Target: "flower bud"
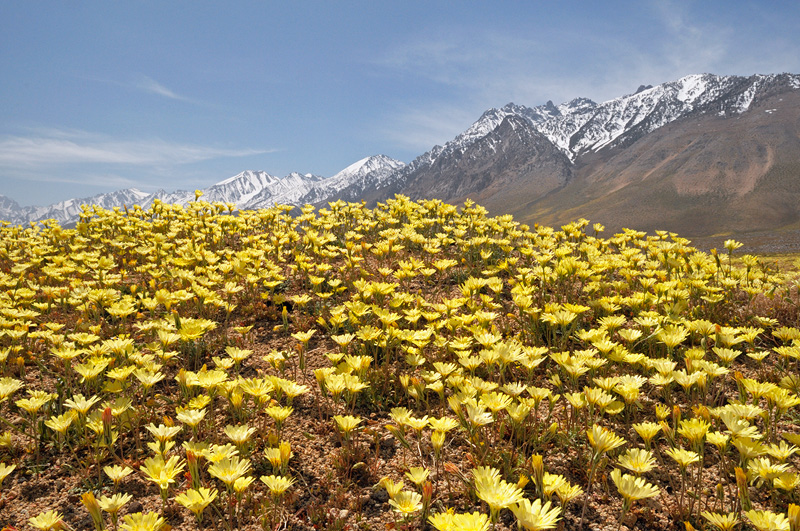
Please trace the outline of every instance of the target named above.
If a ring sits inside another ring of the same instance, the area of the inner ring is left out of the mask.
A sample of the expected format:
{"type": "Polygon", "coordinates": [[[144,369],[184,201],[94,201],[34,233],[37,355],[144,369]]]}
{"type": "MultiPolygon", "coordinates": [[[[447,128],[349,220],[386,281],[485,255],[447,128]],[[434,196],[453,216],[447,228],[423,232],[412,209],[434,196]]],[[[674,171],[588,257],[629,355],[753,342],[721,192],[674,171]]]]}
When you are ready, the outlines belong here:
{"type": "Polygon", "coordinates": [[[736,482],[739,494],[741,505],[743,511],[748,511],[752,509],[752,506],[749,497],[747,475],[741,467],[736,467],[735,472],[736,482]]]}
{"type": "Polygon", "coordinates": [[[790,531],[800,531],[800,506],[790,503],[787,510],[788,514],[788,519],[790,527],[790,531]]]}
{"type": "Polygon", "coordinates": [[[81,497],[82,502],[87,509],[92,519],[97,531],[103,531],[103,522],[101,513],[101,509],[93,493],[90,491],[83,494],[81,497]]]}

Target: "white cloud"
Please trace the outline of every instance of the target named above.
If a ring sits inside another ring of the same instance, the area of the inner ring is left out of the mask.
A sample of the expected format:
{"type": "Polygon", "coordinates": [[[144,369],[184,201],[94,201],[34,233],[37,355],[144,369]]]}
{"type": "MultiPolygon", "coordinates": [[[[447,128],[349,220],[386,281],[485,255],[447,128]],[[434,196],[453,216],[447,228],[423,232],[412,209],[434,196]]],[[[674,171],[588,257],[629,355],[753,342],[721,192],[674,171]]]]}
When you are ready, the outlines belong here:
{"type": "Polygon", "coordinates": [[[190,99],[184,96],[177,94],[168,88],[148,76],[143,76],[135,83],[135,87],[146,92],[171,99],[183,101],[191,101],[190,99]]]}
{"type": "Polygon", "coordinates": [[[124,189],[134,187],[143,188],[143,181],[135,181],[129,178],[119,175],[111,173],[82,173],[74,175],[69,173],[60,172],[48,173],[19,171],[14,173],[13,178],[20,181],[58,184],[79,185],[85,187],[95,187],[105,189],[124,189]]]}
{"type": "Polygon", "coordinates": [[[800,42],[785,38],[780,32],[765,39],[760,32],[732,26],[731,18],[707,18],[704,6],[673,2],[653,1],[647,4],[640,20],[649,29],[619,27],[619,31],[590,30],[579,25],[525,34],[505,33],[489,27],[445,27],[436,32],[411,34],[378,57],[372,64],[382,75],[389,76],[405,89],[397,96],[396,111],[385,117],[381,131],[386,138],[401,147],[423,151],[450,140],[476,120],[484,110],[511,102],[535,107],[551,99],[557,104],[579,97],[587,97],[600,102],[634,92],[642,84],[660,84],[694,73],[736,74],[771,73],[800,70],[800,42]]]}
{"type": "Polygon", "coordinates": [[[733,31],[725,26],[710,22],[704,23],[692,18],[685,6],[672,2],[666,1],[654,3],[655,10],[667,33],[667,37],[660,47],[660,58],[663,69],[673,74],[679,72],[678,77],[692,73],[724,73],[718,71],[728,57],[733,31]]]}
{"type": "Polygon", "coordinates": [[[377,60],[375,64],[392,72],[407,75],[419,76],[434,82],[471,93],[491,96],[503,92],[518,84],[514,79],[519,77],[517,73],[535,70],[535,65],[531,65],[531,61],[543,48],[536,40],[505,35],[490,30],[444,32],[434,37],[423,36],[395,47],[377,60]]]}
{"type": "Polygon", "coordinates": [[[208,103],[180,94],[169,88],[162,83],[146,75],[140,74],[128,75],[126,80],[114,79],[95,75],[83,76],[83,78],[93,81],[109,85],[117,86],[177,101],[180,101],[202,106],[208,106],[208,103]]]}
{"type": "Polygon", "coordinates": [[[391,125],[383,131],[384,136],[399,147],[421,153],[427,151],[436,144],[442,145],[470,126],[479,117],[467,109],[453,106],[439,105],[433,105],[427,108],[410,108],[396,113],[387,117],[386,122],[391,125]]]}
{"type": "MultiPolygon", "coordinates": [[[[388,50],[374,62],[375,66],[402,83],[415,82],[422,102],[430,86],[449,94],[451,105],[484,109],[511,101],[526,105],[539,105],[550,99],[557,104],[580,96],[602,101],[633,92],[641,84],[658,84],[696,73],[737,74],[770,73],[797,70],[800,64],[800,41],[785,38],[785,30],[764,38],[761,32],[742,26],[733,27],[731,18],[709,18],[704,5],[658,0],[645,4],[644,14],[637,21],[648,29],[625,27],[631,21],[625,16],[616,17],[617,32],[578,24],[549,29],[541,27],[529,33],[507,33],[488,27],[441,27],[437,33],[412,34],[388,50]]],[[[750,10],[741,8],[736,16],[746,15],[750,10]]]]}
{"type": "Polygon", "coordinates": [[[275,150],[241,149],[222,148],[195,144],[178,143],[155,139],[121,140],[84,132],[54,130],[47,134],[24,136],[7,136],[0,139],[0,167],[9,168],[41,168],[76,164],[89,165],[102,164],[132,166],[163,166],[180,165],[226,157],[242,157],[267,153],[275,150]]]}

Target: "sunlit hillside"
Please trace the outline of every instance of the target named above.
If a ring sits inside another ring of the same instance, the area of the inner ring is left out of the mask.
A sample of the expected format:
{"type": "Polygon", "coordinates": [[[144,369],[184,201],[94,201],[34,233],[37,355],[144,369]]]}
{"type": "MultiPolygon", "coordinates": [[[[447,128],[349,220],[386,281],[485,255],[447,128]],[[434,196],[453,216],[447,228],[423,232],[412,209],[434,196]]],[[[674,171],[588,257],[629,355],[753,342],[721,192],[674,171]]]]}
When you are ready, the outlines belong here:
{"type": "Polygon", "coordinates": [[[52,223],[0,227],[0,526],[42,530],[293,529],[528,529],[799,529],[800,291],[793,268],[746,255],[734,239],[707,255],[676,234],[627,231],[612,235],[582,219],[559,228],[520,225],[509,216],[492,217],[471,201],[459,207],[433,200],[413,202],[399,196],[374,208],[340,202],[291,216],[289,206],[231,214],[232,206],[195,200],[187,208],[156,202],[150,209],[87,209],[75,230],[52,223]]]}

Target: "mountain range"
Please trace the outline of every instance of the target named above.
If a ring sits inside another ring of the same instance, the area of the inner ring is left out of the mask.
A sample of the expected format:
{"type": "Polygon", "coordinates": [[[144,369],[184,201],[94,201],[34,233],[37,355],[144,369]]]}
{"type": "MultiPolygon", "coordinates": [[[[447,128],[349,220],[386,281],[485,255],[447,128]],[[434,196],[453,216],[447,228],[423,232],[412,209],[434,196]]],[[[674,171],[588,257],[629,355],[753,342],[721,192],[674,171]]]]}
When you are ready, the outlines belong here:
{"type": "MultiPolygon", "coordinates": [[[[237,210],[268,208],[278,204],[303,205],[309,203],[317,203],[342,192],[344,188],[355,185],[364,186],[377,183],[406,164],[383,155],[376,155],[357,161],[330,178],[293,172],[284,177],[278,177],[263,171],[247,170],[202,190],[202,200],[210,202],[234,203],[237,210]]],[[[195,200],[195,192],[186,190],[168,191],[162,189],[152,193],[142,192],[134,187],[84,198],[68,200],[41,207],[34,206],[22,207],[13,199],[0,195],[0,219],[18,224],[54,219],[63,225],[71,225],[79,220],[83,205],[93,205],[107,209],[136,204],[146,209],[157,199],[163,202],[185,204],[195,200]]]]}
{"type": "MultiPolygon", "coordinates": [[[[435,198],[458,204],[469,198],[486,207],[491,214],[512,214],[519,222],[560,225],[581,217],[604,224],[610,232],[626,228],[649,231],[664,229],[695,239],[736,236],[767,237],[800,247],[800,74],[755,75],[746,77],[699,74],[655,86],[641,86],[633,93],[600,103],[582,97],[557,105],[551,102],[533,108],[510,103],[501,108],[487,110],[473,125],[443,146],[435,146],[408,164],[380,155],[361,159],[330,178],[294,173],[280,179],[265,172],[247,171],[205,189],[203,200],[235,203],[241,209],[261,208],[278,203],[324,205],[331,200],[363,200],[371,205],[401,193],[414,199],[435,198]]],[[[157,192],[151,195],[131,189],[78,200],[71,200],[46,207],[20,207],[13,200],[0,196],[0,218],[17,223],[53,218],[68,224],[77,218],[82,202],[108,207],[134,203],[146,206],[156,199],[184,203],[194,199],[194,192],[157,192]]]]}

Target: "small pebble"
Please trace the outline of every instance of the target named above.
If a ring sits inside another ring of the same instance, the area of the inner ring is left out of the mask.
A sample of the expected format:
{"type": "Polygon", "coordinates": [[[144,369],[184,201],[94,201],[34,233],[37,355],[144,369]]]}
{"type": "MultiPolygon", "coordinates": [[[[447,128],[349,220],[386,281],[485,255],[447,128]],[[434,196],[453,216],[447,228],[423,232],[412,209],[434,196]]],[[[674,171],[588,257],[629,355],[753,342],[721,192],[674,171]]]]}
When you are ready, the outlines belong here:
{"type": "Polygon", "coordinates": [[[137,501],[133,501],[126,505],[127,513],[129,514],[138,512],[142,512],[143,508],[143,506],[141,502],[137,501]]]}
{"type": "Polygon", "coordinates": [[[381,488],[373,491],[370,496],[373,500],[379,503],[384,503],[388,502],[389,498],[389,494],[386,490],[381,488]]]}

